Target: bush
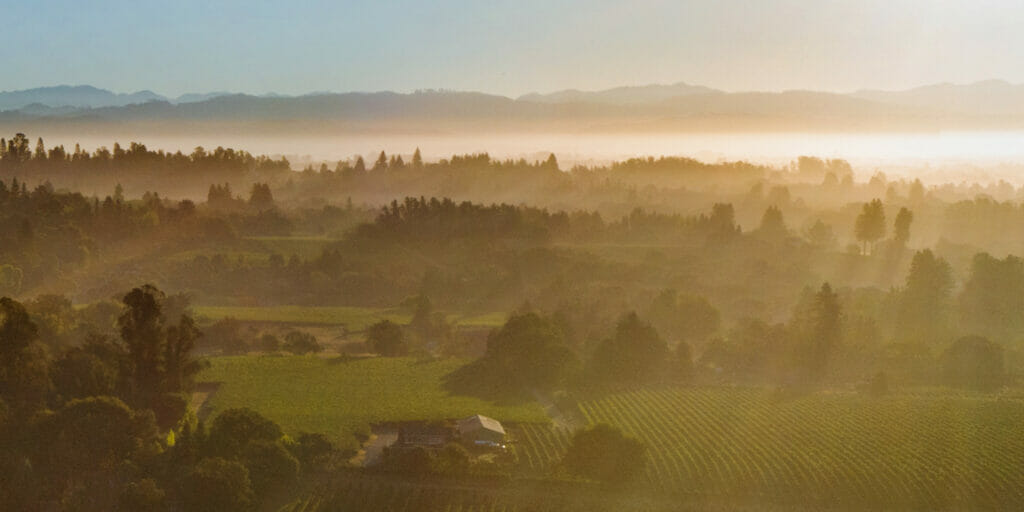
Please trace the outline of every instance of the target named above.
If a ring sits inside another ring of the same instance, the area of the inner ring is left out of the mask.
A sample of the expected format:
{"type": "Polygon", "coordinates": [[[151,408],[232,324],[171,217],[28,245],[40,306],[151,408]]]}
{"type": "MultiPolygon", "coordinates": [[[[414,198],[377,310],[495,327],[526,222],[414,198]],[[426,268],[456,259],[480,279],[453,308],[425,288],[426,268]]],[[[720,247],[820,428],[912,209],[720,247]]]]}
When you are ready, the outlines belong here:
{"type": "Polygon", "coordinates": [[[951,386],[982,391],[990,391],[1001,387],[1005,382],[1004,353],[1003,347],[981,336],[967,336],[959,339],[943,353],[942,362],[944,382],[951,386]]]}
{"type": "Polygon", "coordinates": [[[260,336],[257,343],[260,350],[266,352],[275,352],[281,349],[281,340],[274,335],[269,333],[265,333],[260,336]]]}
{"type": "Polygon", "coordinates": [[[183,498],[184,509],[193,512],[221,512],[246,511],[251,508],[254,498],[248,471],[241,463],[220,458],[208,458],[199,462],[185,480],[183,487],[183,498]]]}
{"type": "Polygon", "coordinates": [[[562,463],[566,471],[573,475],[609,484],[616,483],[622,484],[627,483],[642,472],[645,464],[645,447],[640,441],[627,436],[614,427],[604,424],[599,424],[577,431],[573,436],[570,446],[563,459],[562,463]]]}
{"type": "Polygon", "coordinates": [[[231,458],[240,455],[250,444],[263,442],[272,443],[282,438],[283,434],[281,429],[277,424],[248,408],[228,409],[221,413],[214,419],[210,428],[207,441],[211,453],[231,458]]]}
{"type": "Polygon", "coordinates": [[[303,355],[311,353],[318,353],[324,349],[318,342],[315,336],[303,331],[291,331],[285,337],[284,349],[296,355],[303,355]]]}
{"type": "Polygon", "coordinates": [[[298,459],[304,472],[323,468],[330,462],[331,456],[335,453],[336,449],[335,445],[324,435],[319,433],[303,433],[299,435],[297,440],[289,446],[291,453],[298,459]]]}
{"type": "Polygon", "coordinates": [[[220,348],[224,354],[233,355],[239,355],[247,353],[250,347],[242,335],[242,325],[236,318],[228,317],[220,320],[204,329],[204,334],[202,338],[204,345],[214,348],[220,348]]]}
{"type": "Polygon", "coordinates": [[[255,492],[260,495],[265,495],[273,489],[291,487],[297,482],[299,471],[299,461],[293,456],[279,443],[258,442],[250,444],[244,451],[241,460],[249,472],[251,483],[255,492]]]}
{"type": "Polygon", "coordinates": [[[401,327],[394,323],[388,320],[384,320],[371,326],[368,331],[367,342],[374,352],[386,357],[398,357],[408,354],[408,349],[401,327]]]}
{"type": "Polygon", "coordinates": [[[454,443],[448,443],[443,449],[439,451],[434,462],[434,471],[439,473],[451,475],[462,475],[468,473],[471,465],[471,456],[467,449],[460,444],[454,443]]]}
{"type": "Polygon", "coordinates": [[[178,423],[185,414],[191,400],[191,396],[186,393],[165,393],[157,397],[152,404],[152,409],[155,415],[158,426],[162,429],[167,429],[178,423]]]}
{"type": "Polygon", "coordinates": [[[127,485],[121,495],[120,499],[122,508],[129,511],[135,512],[156,511],[163,510],[163,506],[165,497],[165,492],[157,486],[155,480],[147,478],[127,485]]]}
{"type": "Polygon", "coordinates": [[[604,340],[596,347],[591,360],[591,376],[601,381],[621,383],[631,383],[654,380],[662,375],[670,355],[667,345],[654,328],[648,323],[641,320],[633,311],[620,317],[613,336],[604,340]]]}

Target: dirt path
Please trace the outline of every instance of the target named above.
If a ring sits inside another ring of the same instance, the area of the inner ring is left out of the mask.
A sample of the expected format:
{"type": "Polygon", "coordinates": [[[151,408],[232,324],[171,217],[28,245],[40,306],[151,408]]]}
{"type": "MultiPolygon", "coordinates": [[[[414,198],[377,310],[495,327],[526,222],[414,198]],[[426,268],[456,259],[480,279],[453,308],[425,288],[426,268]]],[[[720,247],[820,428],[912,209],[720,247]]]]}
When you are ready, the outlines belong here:
{"type": "Polygon", "coordinates": [[[191,406],[199,419],[204,419],[210,412],[206,406],[209,399],[219,388],[221,383],[217,382],[202,382],[196,384],[196,388],[191,397],[191,406]]]}
{"type": "Polygon", "coordinates": [[[398,432],[396,428],[380,426],[372,428],[372,434],[358,454],[351,461],[352,463],[363,467],[367,467],[377,465],[383,462],[383,449],[391,445],[398,441],[398,432]]]}

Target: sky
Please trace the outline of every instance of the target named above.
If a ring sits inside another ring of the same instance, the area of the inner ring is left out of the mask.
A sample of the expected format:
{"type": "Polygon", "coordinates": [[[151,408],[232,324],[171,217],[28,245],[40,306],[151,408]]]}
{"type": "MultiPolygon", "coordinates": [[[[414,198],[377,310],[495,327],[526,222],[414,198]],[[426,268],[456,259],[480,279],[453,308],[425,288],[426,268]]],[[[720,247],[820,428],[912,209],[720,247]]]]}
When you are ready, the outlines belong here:
{"type": "Polygon", "coordinates": [[[233,91],[252,94],[435,89],[472,90],[511,96],[571,88],[590,90],[626,85],[685,82],[731,91],[806,89],[843,92],[861,89],[902,89],[938,82],[968,83],[992,78],[1024,83],[1024,1],[870,0],[841,1],[820,0],[630,0],[523,0],[504,2],[481,0],[270,1],[254,0],[99,1],[37,0],[2,3],[0,44],[4,49],[0,91],[62,84],[88,84],[122,93],[148,89],[171,97],[187,92],[233,91]]]}

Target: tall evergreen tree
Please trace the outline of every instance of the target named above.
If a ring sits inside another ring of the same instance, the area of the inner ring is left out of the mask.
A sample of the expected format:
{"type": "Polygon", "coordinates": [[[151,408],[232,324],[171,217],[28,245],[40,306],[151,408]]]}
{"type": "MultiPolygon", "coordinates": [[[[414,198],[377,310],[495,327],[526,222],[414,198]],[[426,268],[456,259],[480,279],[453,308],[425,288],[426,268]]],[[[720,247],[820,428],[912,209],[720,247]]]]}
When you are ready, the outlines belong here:
{"type": "Polygon", "coordinates": [[[819,382],[827,372],[830,360],[839,344],[842,336],[841,311],[838,296],[826,281],[813,297],[809,310],[804,318],[798,318],[797,321],[804,324],[796,326],[802,331],[796,353],[798,369],[808,382],[819,382]]]}
{"type": "Polygon", "coordinates": [[[901,246],[905,246],[910,241],[910,227],[913,220],[913,213],[903,206],[898,213],[895,219],[893,237],[896,242],[901,246]]]}
{"type": "Polygon", "coordinates": [[[129,292],[123,299],[125,308],[118,320],[118,324],[122,339],[128,351],[130,366],[130,378],[134,400],[150,401],[159,393],[160,385],[162,348],[165,340],[164,323],[160,302],[163,298],[163,293],[149,284],[129,292]]]}
{"type": "Polygon", "coordinates": [[[884,207],[882,203],[879,199],[875,199],[864,205],[861,213],[857,218],[855,224],[855,233],[857,240],[863,244],[862,249],[862,253],[868,253],[869,243],[873,251],[874,244],[885,235],[885,220],[884,207]]]}
{"type": "Polygon", "coordinates": [[[543,165],[546,169],[558,171],[559,167],[557,159],[553,152],[551,153],[543,165]]]}
{"type": "Polygon", "coordinates": [[[412,167],[417,170],[421,169],[423,166],[423,162],[420,150],[417,146],[413,155],[412,160],[412,167]]]}
{"type": "Polygon", "coordinates": [[[948,332],[949,303],[953,285],[952,273],[949,264],[943,259],[934,255],[931,250],[926,249],[915,254],[912,260],[905,287],[900,296],[896,322],[896,332],[901,338],[912,341],[924,341],[933,342],[938,341],[944,333],[948,332]]]}
{"type": "Polygon", "coordinates": [[[785,224],[782,212],[778,207],[773,205],[768,207],[764,213],[758,231],[761,236],[774,239],[781,238],[787,236],[788,230],[785,224]]]}
{"type": "Polygon", "coordinates": [[[32,159],[39,161],[45,161],[47,157],[45,146],[42,138],[40,136],[37,141],[34,154],[32,159]]]}
{"type": "Polygon", "coordinates": [[[962,324],[968,332],[989,337],[996,341],[1005,341],[1018,336],[1024,329],[1024,260],[1012,255],[1000,260],[986,253],[981,253],[974,256],[969,277],[959,298],[962,324]]]}
{"type": "Polygon", "coordinates": [[[384,151],[381,151],[371,171],[377,172],[387,170],[388,166],[388,160],[386,155],[384,151]]]}

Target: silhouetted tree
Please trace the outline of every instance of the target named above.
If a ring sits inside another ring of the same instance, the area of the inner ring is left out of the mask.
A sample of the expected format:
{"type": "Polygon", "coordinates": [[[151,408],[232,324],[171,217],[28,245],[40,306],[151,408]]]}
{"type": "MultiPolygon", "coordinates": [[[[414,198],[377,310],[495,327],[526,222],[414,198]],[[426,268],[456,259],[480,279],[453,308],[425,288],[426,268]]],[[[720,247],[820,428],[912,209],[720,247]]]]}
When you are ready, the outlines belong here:
{"type": "Polygon", "coordinates": [[[721,242],[729,240],[735,237],[740,231],[740,227],[735,224],[735,212],[732,204],[722,203],[717,203],[712,206],[712,210],[711,214],[708,218],[708,226],[710,231],[709,240],[713,242],[721,242]]]}
{"type": "Polygon", "coordinates": [[[227,409],[216,416],[210,426],[207,436],[207,452],[228,458],[236,457],[252,444],[259,443],[272,443],[282,439],[283,433],[280,426],[256,412],[248,408],[227,409]]]}
{"type": "Polygon", "coordinates": [[[558,171],[559,169],[558,162],[556,156],[552,152],[547,159],[544,164],[544,168],[549,170],[558,171]]]}
{"type": "Polygon", "coordinates": [[[134,289],[123,298],[125,308],[118,320],[121,337],[126,346],[130,365],[130,381],[134,398],[144,402],[152,399],[159,393],[162,373],[161,362],[162,350],[165,339],[164,322],[160,302],[165,295],[150,284],[134,289]]]}
{"type": "Polygon", "coordinates": [[[875,199],[870,202],[865,204],[860,215],[857,218],[855,224],[855,233],[857,240],[863,244],[862,252],[867,253],[869,244],[873,250],[874,243],[885,235],[885,219],[884,208],[880,200],[875,199]]]}
{"type": "Polygon", "coordinates": [[[264,211],[273,209],[275,205],[273,196],[269,185],[265,183],[254,183],[250,193],[249,204],[258,211],[264,211]]]}
{"type": "Polygon", "coordinates": [[[553,322],[533,312],[512,314],[503,326],[488,336],[486,352],[483,361],[493,377],[511,385],[544,388],[551,388],[564,382],[575,361],[575,357],[566,345],[564,334],[553,322]]]}
{"type": "Polygon", "coordinates": [[[944,259],[935,256],[930,249],[916,252],[912,260],[905,287],[901,294],[896,321],[896,331],[902,338],[912,341],[936,341],[948,330],[950,309],[949,304],[953,283],[950,266],[944,259]]]}
{"type": "Polygon", "coordinates": [[[831,226],[817,219],[811,227],[807,228],[804,234],[805,238],[814,246],[820,249],[828,249],[833,247],[836,243],[836,239],[831,226]]]}
{"type": "Polygon", "coordinates": [[[146,478],[139,481],[130,483],[123,491],[120,497],[120,504],[123,510],[127,510],[141,512],[157,512],[165,509],[165,502],[166,494],[164,490],[159,488],[155,480],[151,478],[146,478]]]}
{"type": "Polygon", "coordinates": [[[905,246],[910,241],[910,227],[913,220],[913,213],[905,207],[900,209],[895,219],[893,235],[894,240],[901,246],[905,246]]]}
{"type": "Polygon", "coordinates": [[[626,484],[642,474],[646,462],[645,447],[640,441],[627,436],[617,429],[606,424],[597,424],[585,429],[579,430],[573,435],[568,449],[562,460],[562,465],[568,473],[607,484],[620,485],[626,484]]]}
{"type": "Polygon", "coordinates": [[[591,373],[594,377],[615,382],[642,382],[662,377],[670,354],[666,344],[651,325],[639,319],[634,311],[620,317],[613,336],[602,341],[595,350],[591,362],[591,373]]]}
{"type": "Polygon", "coordinates": [[[382,356],[391,357],[398,357],[406,354],[408,350],[401,327],[389,320],[384,320],[374,324],[369,328],[367,336],[367,341],[374,351],[382,356]]]}
{"type": "Polygon", "coordinates": [[[804,319],[807,323],[803,328],[803,339],[798,349],[799,371],[813,382],[819,381],[826,373],[831,359],[840,342],[842,336],[841,321],[841,309],[837,295],[828,283],[823,283],[820,289],[814,296],[809,313],[809,318],[804,319]]]}
{"type": "Polygon", "coordinates": [[[979,253],[973,258],[969,277],[959,297],[960,312],[962,325],[968,331],[1000,340],[1010,340],[1024,329],[1024,261],[1017,257],[1011,255],[1001,260],[997,259],[986,253],[979,253]]]}
{"type": "Polygon", "coordinates": [[[250,510],[254,501],[254,496],[248,471],[242,463],[221,458],[210,458],[200,461],[184,480],[182,497],[186,510],[201,512],[241,512],[250,510]]]}
{"type": "Polygon", "coordinates": [[[384,151],[381,151],[371,171],[378,172],[387,170],[388,166],[388,160],[386,155],[384,151]]]}
{"type": "Polygon", "coordinates": [[[320,352],[324,349],[319,343],[314,335],[304,331],[294,330],[287,333],[284,338],[284,349],[294,354],[301,355],[320,352]]]}
{"type": "Polygon", "coordinates": [[[193,358],[192,353],[198,340],[202,335],[192,318],[186,315],[181,315],[178,324],[168,327],[166,336],[162,361],[163,365],[164,377],[163,389],[167,392],[178,392],[192,388],[192,379],[204,366],[203,361],[193,358]]]}
{"type": "Polygon", "coordinates": [[[44,406],[51,386],[48,363],[45,353],[37,343],[38,329],[23,305],[7,297],[1,297],[0,302],[0,396],[16,415],[27,414],[44,406]]]}
{"type": "Polygon", "coordinates": [[[652,303],[646,315],[659,332],[671,340],[679,340],[698,341],[703,340],[716,332],[720,325],[720,314],[705,298],[687,295],[680,295],[673,289],[668,289],[659,294],[652,303]]]}
{"type": "Polygon", "coordinates": [[[94,396],[113,396],[117,394],[119,381],[119,368],[117,359],[109,361],[85,347],[73,347],[65,352],[60,358],[55,361],[53,369],[53,380],[56,393],[64,400],[94,396]]]}
{"type": "Polygon", "coordinates": [[[284,488],[290,488],[296,485],[300,467],[299,461],[278,442],[256,442],[248,445],[241,453],[240,459],[248,471],[252,487],[258,496],[265,496],[272,491],[284,488]]]}
{"type": "Polygon", "coordinates": [[[1003,347],[981,336],[968,336],[959,339],[942,354],[942,361],[944,382],[949,385],[982,391],[991,391],[1002,386],[1005,380],[1004,353],[1003,347]]]}
{"type": "Polygon", "coordinates": [[[29,148],[29,140],[24,133],[18,133],[7,143],[7,151],[5,155],[5,162],[15,166],[20,165],[29,160],[31,156],[29,148]]]}
{"type": "Polygon", "coordinates": [[[417,170],[422,169],[423,165],[423,162],[420,150],[417,146],[413,155],[411,164],[413,168],[417,170]]]}
{"type": "Polygon", "coordinates": [[[760,225],[757,231],[759,235],[769,239],[781,239],[788,236],[788,229],[785,224],[781,210],[775,206],[769,206],[765,211],[762,217],[760,225]]]}
{"type": "Polygon", "coordinates": [[[40,136],[37,140],[34,154],[33,159],[39,162],[44,162],[47,157],[45,146],[42,138],[40,136]]]}

